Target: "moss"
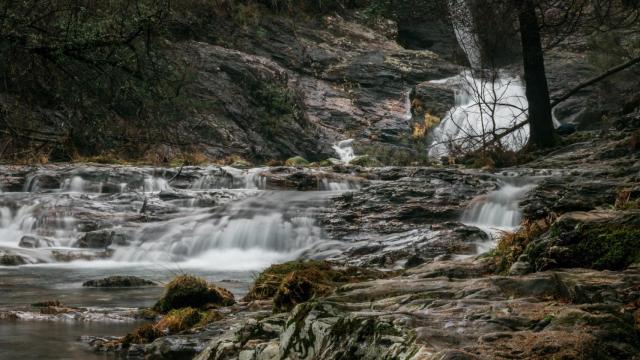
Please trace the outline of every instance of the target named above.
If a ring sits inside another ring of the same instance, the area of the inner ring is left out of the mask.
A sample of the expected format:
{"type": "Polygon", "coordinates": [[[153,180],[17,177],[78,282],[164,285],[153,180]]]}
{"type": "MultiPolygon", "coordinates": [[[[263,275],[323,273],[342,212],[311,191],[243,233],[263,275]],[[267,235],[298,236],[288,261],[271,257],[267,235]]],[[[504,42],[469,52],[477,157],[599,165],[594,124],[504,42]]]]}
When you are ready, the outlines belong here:
{"type": "Polygon", "coordinates": [[[315,297],[319,297],[329,295],[334,289],[334,287],[326,275],[314,269],[303,271],[295,271],[287,274],[280,284],[273,298],[274,306],[274,311],[290,311],[296,305],[307,301],[315,297]]]}
{"type": "Polygon", "coordinates": [[[351,161],[350,163],[351,165],[355,165],[367,167],[374,167],[379,166],[382,164],[374,157],[372,157],[368,155],[361,155],[363,156],[358,156],[351,161]]]}
{"type": "Polygon", "coordinates": [[[633,263],[640,261],[640,228],[624,227],[621,228],[604,226],[600,228],[584,231],[584,240],[579,243],[576,252],[584,256],[583,260],[588,264],[597,269],[610,269],[617,270],[625,268],[633,263]]]}
{"type": "Polygon", "coordinates": [[[190,275],[182,275],[173,279],[166,287],[164,295],[154,306],[154,310],[162,313],[166,313],[174,309],[178,309],[187,307],[204,308],[219,306],[228,306],[234,304],[234,297],[228,290],[208,283],[203,279],[190,275]]]}
{"type": "Polygon", "coordinates": [[[285,165],[288,166],[305,166],[309,165],[309,162],[307,160],[300,156],[297,156],[290,158],[285,161],[285,165]]]}
{"type": "Polygon", "coordinates": [[[18,255],[6,254],[4,254],[0,256],[0,265],[5,266],[17,266],[26,264],[26,263],[25,259],[18,255]]]}
{"type": "Polygon", "coordinates": [[[638,211],[633,211],[626,213],[615,212],[601,220],[595,219],[583,219],[567,214],[554,223],[547,236],[541,240],[531,244],[526,250],[527,255],[537,270],[546,270],[554,268],[579,267],[600,269],[621,270],[634,263],[640,261],[640,219],[638,211]]]}

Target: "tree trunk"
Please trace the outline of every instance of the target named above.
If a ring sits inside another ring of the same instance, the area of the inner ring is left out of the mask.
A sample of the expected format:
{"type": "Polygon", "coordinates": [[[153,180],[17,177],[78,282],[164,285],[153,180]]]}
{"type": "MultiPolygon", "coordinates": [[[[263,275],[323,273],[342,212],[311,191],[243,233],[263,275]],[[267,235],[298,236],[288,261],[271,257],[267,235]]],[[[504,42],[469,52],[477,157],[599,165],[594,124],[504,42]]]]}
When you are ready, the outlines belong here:
{"type": "Polygon", "coordinates": [[[546,76],[542,46],[538,21],[535,8],[534,0],[523,0],[519,16],[520,30],[523,52],[524,78],[526,85],[526,95],[528,102],[528,116],[530,127],[530,135],[528,147],[541,148],[553,147],[556,143],[552,118],[549,91],[546,76]]]}

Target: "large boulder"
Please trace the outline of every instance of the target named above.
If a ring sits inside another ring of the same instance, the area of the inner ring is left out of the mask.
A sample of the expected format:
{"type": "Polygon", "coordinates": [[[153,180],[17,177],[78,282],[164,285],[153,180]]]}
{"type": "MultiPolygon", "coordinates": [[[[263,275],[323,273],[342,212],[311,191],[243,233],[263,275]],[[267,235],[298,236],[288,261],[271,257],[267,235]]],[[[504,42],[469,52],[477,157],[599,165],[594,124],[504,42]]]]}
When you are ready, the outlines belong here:
{"type": "Polygon", "coordinates": [[[103,249],[108,247],[113,244],[118,245],[124,245],[128,242],[125,234],[114,230],[108,229],[101,230],[91,231],[86,233],[76,242],[75,247],[83,248],[98,249],[103,249]]]}

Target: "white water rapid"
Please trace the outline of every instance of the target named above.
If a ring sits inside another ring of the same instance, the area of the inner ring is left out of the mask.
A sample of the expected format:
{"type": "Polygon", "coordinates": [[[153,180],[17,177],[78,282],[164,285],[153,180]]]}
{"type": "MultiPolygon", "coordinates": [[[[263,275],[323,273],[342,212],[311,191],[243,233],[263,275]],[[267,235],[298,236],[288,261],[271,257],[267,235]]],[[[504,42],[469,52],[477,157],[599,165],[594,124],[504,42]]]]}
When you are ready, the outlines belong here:
{"type": "Polygon", "coordinates": [[[243,169],[212,166],[204,168],[190,168],[183,171],[179,180],[169,182],[174,173],[162,174],[166,170],[142,167],[44,168],[26,174],[23,189],[5,190],[0,198],[0,253],[18,254],[29,263],[62,263],[71,260],[91,260],[91,266],[120,266],[128,264],[177,264],[182,268],[226,270],[252,270],[297,257],[299,253],[323,240],[324,234],[314,219],[329,197],[346,190],[357,188],[357,183],[312,169],[302,170],[317,182],[315,191],[294,191],[270,190],[265,174],[269,168],[243,169]]]}

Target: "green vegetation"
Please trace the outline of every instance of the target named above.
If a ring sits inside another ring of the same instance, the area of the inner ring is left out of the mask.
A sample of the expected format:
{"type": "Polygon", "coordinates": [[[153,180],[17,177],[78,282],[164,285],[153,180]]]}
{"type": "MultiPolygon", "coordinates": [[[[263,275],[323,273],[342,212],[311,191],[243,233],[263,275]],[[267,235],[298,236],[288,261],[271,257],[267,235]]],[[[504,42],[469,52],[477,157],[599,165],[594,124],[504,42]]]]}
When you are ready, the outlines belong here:
{"type": "Polygon", "coordinates": [[[309,164],[309,162],[307,160],[300,156],[296,156],[286,160],[284,164],[287,166],[308,166],[309,164]]]}
{"type": "Polygon", "coordinates": [[[581,255],[583,263],[597,269],[603,269],[620,270],[625,268],[633,263],[640,262],[640,229],[635,227],[611,227],[606,225],[579,232],[584,238],[577,246],[576,252],[581,255]]]}
{"type": "Polygon", "coordinates": [[[287,123],[296,122],[301,118],[302,112],[295,94],[293,91],[286,87],[286,84],[278,84],[274,78],[273,82],[266,82],[259,80],[255,83],[250,83],[254,80],[247,80],[250,84],[251,97],[257,102],[256,107],[261,119],[260,127],[268,136],[273,136],[280,132],[285,127],[287,123]]]}
{"type": "Polygon", "coordinates": [[[571,217],[561,217],[552,226],[544,238],[529,245],[525,252],[531,262],[537,270],[545,270],[553,268],[578,267],[591,268],[602,270],[621,270],[634,263],[640,262],[640,230],[637,211],[630,211],[605,220],[589,220],[585,221],[571,217]]]}
{"type": "Polygon", "coordinates": [[[154,310],[163,313],[167,313],[175,309],[190,307],[202,309],[220,306],[228,306],[234,304],[234,297],[228,290],[208,283],[203,279],[190,275],[181,275],[173,279],[166,287],[165,293],[162,297],[154,306],[154,310]]]}

